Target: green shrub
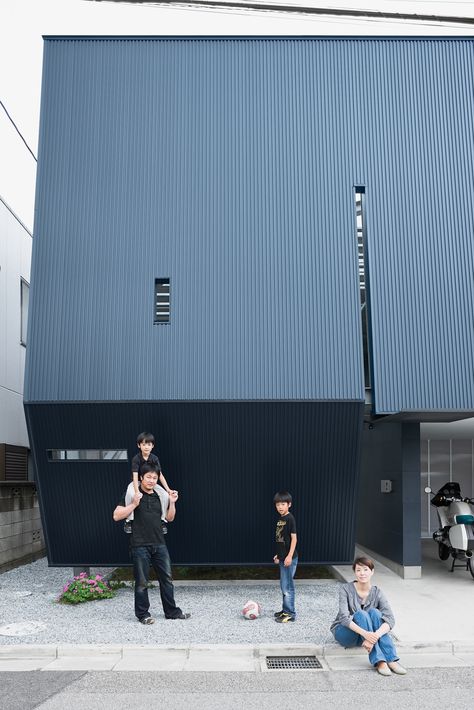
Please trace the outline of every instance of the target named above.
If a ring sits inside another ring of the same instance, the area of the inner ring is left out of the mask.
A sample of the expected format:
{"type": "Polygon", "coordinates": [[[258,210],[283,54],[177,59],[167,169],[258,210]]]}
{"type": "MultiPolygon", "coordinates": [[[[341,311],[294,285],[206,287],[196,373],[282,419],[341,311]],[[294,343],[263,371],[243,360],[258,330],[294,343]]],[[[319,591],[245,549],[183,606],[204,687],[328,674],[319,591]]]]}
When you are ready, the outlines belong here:
{"type": "Polygon", "coordinates": [[[71,580],[63,587],[63,591],[58,598],[58,603],[74,604],[101,599],[107,599],[115,596],[115,591],[111,589],[107,582],[99,575],[92,577],[88,577],[86,573],[82,572],[71,580]]]}

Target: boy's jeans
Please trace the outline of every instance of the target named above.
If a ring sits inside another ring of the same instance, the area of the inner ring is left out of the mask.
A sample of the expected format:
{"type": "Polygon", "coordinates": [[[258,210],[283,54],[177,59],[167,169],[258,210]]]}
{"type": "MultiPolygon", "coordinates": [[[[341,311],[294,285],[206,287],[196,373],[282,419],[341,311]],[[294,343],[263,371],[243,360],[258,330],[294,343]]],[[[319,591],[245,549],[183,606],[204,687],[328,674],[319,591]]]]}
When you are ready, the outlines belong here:
{"type": "Polygon", "coordinates": [[[175,618],[181,613],[181,609],[176,606],[174,598],[174,588],[171,575],[171,563],[166,544],[150,545],[131,547],[135,585],[135,615],[140,620],[145,617],[149,616],[149,606],[148,587],[150,566],[153,566],[158,578],[161,598],[164,613],[166,618],[175,618]]]}
{"type": "Polygon", "coordinates": [[[298,561],[298,557],[293,557],[291,565],[285,568],[283,560],[279,562],[280,570],[280,585],[283,597],[282,611],[294,617],[296,616],[295,607],[295,596],[294,577],[298,561]]]}
{"type": "MultiPolygon", "coordinates": [[[[372,651],[369,654],[369,661],[373,666],[382,661],[390,662],[399,660],[396,651],[394,643],[389,633],[385,633],[373,647],[372,651]]],[[[382,624],[382,618],[378,609],[371,609],[368,611],[358,611],[353,615],[352,619],[357,625],[366,630],[371,631],[376,631],[382,624]]],[[[346,648],[356,646],[362,645],[364,638],[347,627],[340,625],[334,630],[334,636],[337,641],[346,648]]]]}

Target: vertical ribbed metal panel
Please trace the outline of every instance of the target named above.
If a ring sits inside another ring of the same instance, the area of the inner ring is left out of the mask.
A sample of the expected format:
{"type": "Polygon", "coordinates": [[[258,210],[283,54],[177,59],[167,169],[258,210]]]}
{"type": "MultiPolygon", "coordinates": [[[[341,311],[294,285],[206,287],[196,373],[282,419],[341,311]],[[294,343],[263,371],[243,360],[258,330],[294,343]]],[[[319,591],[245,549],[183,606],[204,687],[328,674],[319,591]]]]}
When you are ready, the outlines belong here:
{"type": "Polygon", "coordinates": [[[373,135],[366,131],[363,140],[367,147],[366,163],[370,171],[367,200],[370,261],[374,379],[376,410],[381,413],[403,410],[474,409],[473,248],[474,206],[473,198],[474,168],[473,41],[441,41],[369,43],[372,62],[366,60],[361,68],[367,79],[362,82],[363,102],[372,107],[373,135]]]}
{"type": "Polygon", "coordinates": [[[365,185],[372,310],[373,380],[376,412],[407,410],[468,410],[474,408],[472,300],[473,249],[473,41],[469,39],[234,38],[64,39],[46,40],[26,391],[28,400],[225,399],[364,399],[354,222],[353,185],[365,185]],[[171,278],[171,325],[152,327],[154,278],[171,278]]]}
{"type": "Polygon", "coordinates": [[[275,523],[273,496],[278,490],[289,489],[293,495],[301,563],[347,562],[352,559],[357,498],[359,454],[363,403],[261,402],[149,402],[145,403],[30,404],[25,407],[30,431],[34,431],[33,450],[49,564],[62,566],[129,564],[128,539],[121,524],[113,523],[112,514],[131,478],[131,458],[136,452],[136,433],[146,427],[157,435],[156,450],[168,482],[180,491],[176,521],[170,526],[167,541],[175,564],[272,564],[275,523]],[[47,461],[47,448],[124,448],[129,447],[129,461],[47,461]]]}
{"type": "Polygon", "coordinates": [[[311,42],[235,40],[50,40],[46,41],[40,147],[35,252],[37,298],[32,306],[31,347],[27,379],[27,399],[363,399],[355,251],[350,178],[340,173],[345,157],[334,152],[339,139],[332,131],[339,93],[325,76],[325,55],[311,42]],[[152,327],[154,278],[171,278],[171,325],[152,327]]]}

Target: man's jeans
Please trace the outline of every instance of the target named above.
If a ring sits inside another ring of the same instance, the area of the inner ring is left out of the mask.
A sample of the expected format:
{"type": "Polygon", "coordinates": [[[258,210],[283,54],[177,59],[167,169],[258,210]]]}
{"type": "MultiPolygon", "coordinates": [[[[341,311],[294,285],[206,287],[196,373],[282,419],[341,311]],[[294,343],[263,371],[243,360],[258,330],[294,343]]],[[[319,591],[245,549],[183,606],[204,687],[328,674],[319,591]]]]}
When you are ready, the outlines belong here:
{"type": "Polygon", "coordinates": [[[298,557],[294,557],[290,566],[286,567],[285,568],[283,560],[279,562],[280,568],[280,585],[283,597],[282,610],[294,617],[296,616],[295,607],[295,594],[294,577],[298,561],[298,557]]]}
{"type": "Polygon", "coordinates": [[[174,594],[174,588],[171,575],[171,563],[166,544],[160,544],[131,547],[135,585],[135,615],[140,620],[150,615],[149,606],[148,587],[150,566],[153,566],[158,578],[163,609],[166,618],[175,618],[181,613],[181,609],[175,605],[174,594]]]}
{"type": "MultiPolygon", "coordinates": [[[[372,650],[369,654],[369,661],[373,666],[382,661],[390,662],[399,660],[396,651],[394,643],[388,632],[380,637],[379,641],[374,645],[372,650]]],[[[376,631],[383,623],[381,615],[378,609],[371,609],[368,611],[357,611],[352,618],[353,622],[362,628],[368,631],[376,631]]],[[[334,636],[337,641],[346,648],[356,646],[360,646],[365,639],[361,636],[347,627],[340,625],[334,630],[334,636]]]]}

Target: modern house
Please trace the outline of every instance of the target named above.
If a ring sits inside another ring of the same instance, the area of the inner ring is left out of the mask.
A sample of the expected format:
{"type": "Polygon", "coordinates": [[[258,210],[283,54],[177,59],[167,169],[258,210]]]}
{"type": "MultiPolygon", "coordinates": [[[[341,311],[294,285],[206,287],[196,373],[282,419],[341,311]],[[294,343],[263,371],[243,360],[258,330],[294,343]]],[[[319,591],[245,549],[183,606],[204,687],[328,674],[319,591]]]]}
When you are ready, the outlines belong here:
{"type": "Polygon", "coordinates": [[[50,565],[123,564],[128,561],[127,538],[110,516],[128,482],[137,433],[152,430],[165,476],[180,492],[178,515],[168,535],[173,561],[183,564],[251,564],[271,561],[275,491],[288,488],[294,496],[302,563],[342,563],[352,559],[355,540],[393,562],[402,574],[417,575],[421,561],[420,424],[472,418],[474,409],[473,250],[474,212],[474,150],[473,39],[306,37],[45,37],[45,46],[25,395],[25,408],[36,471],[50,565]]]}

